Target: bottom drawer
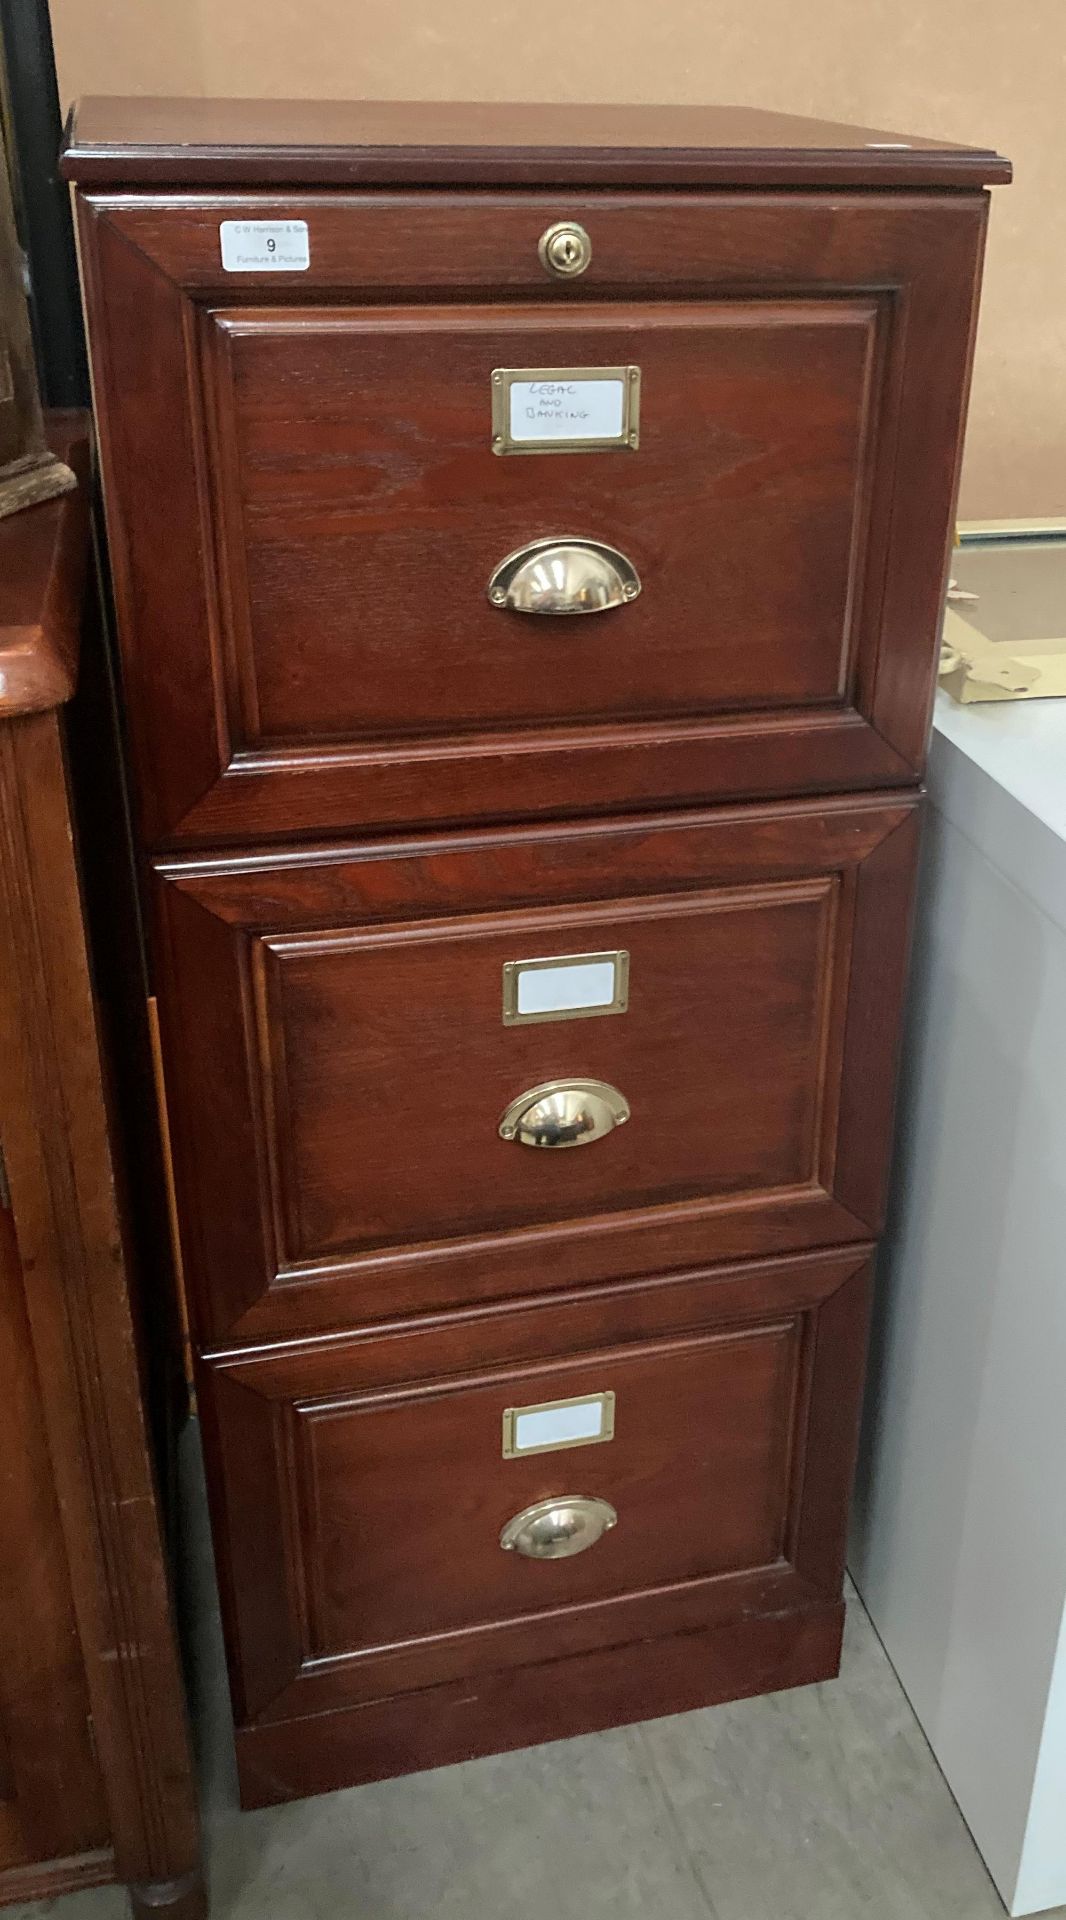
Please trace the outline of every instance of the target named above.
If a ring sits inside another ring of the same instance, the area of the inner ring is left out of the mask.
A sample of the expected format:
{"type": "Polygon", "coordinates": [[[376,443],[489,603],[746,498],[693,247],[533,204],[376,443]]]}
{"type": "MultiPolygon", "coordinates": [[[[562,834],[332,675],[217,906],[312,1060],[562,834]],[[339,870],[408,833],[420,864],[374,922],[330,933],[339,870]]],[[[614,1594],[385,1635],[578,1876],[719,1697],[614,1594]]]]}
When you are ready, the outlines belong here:
{"type": "Polygon", "coordinates": [[[845,1529],[865,1344],[869,1248],[850,1248],[604,1287],[284,1347],[214,1356],[203,1364],[203,1405],[245,1798],[250,1804],[817,1677],[835,1670],[845,1529]]]}

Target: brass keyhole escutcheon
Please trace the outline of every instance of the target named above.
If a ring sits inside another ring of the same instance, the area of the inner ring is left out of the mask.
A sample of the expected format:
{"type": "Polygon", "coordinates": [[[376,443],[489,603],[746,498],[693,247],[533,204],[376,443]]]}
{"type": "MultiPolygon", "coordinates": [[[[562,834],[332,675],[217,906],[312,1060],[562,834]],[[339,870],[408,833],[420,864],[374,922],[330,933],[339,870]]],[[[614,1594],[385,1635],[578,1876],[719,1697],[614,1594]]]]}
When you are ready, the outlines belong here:
{"type": "Polygon", "coordinates": [[[547,229],[540,239],[538,250],[542,265],[549,271],[563,277],[575,277],[585,271],[590,262],[592,250],[590,237],[584,228],[576,222],[558,222],[547,229]]]}

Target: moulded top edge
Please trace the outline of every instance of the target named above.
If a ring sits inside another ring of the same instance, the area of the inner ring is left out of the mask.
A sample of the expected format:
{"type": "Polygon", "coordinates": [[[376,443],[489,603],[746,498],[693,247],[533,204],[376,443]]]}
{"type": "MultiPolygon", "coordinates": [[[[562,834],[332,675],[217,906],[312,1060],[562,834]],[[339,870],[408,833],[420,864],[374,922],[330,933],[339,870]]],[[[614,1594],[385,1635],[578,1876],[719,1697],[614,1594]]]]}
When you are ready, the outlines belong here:
{"type": "Polygon", "coordinates": [[[691,106],[301,101],[94,97],[78,103],[71,115],[62,160],[62,173],[83,184],[218,185],[570,186],[897,187],[973,188],[1010,181],[1010,163],[991,150],[734,106],[691,106]]]}

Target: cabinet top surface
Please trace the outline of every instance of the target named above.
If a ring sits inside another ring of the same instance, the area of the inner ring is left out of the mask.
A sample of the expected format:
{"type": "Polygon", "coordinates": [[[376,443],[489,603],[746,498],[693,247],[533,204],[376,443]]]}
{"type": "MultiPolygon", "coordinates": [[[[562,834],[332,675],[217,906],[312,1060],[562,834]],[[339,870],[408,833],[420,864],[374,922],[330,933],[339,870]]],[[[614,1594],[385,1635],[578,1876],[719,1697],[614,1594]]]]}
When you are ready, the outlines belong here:
{"type": "Polygon", "coordinates": [[[699,106],[358,102],[94,97],[80,102],[72,113],[63,160],[63,173],[85,185],[218,186],[502,185],[539,186],[587,184],[678,187],[972,187],[1009,181],[1010,164],[991,150],[735,106],[699,106]]]}

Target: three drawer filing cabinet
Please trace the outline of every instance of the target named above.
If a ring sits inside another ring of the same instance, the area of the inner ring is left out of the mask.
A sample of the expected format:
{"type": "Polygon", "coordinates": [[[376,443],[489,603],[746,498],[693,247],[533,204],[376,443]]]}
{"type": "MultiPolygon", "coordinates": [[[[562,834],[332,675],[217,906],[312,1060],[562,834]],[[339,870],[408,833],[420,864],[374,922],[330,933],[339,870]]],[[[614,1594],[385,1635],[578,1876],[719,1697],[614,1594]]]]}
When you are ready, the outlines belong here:
{"type": "Polygon", "coordinates": [[[77,200],[135,805],[244,1798],[250,1805],[833,1675],[839,1655],[844,1534],[865,1346],[870,1259],[882,1216],[921,778],[990,182],[1009,177],[995,154],[738,110],[300,105],[91,101],[75,114],[65,162],[77,200]]]}

